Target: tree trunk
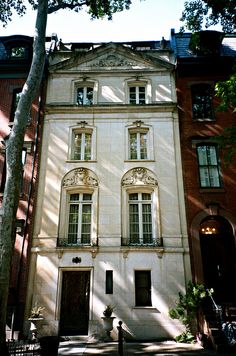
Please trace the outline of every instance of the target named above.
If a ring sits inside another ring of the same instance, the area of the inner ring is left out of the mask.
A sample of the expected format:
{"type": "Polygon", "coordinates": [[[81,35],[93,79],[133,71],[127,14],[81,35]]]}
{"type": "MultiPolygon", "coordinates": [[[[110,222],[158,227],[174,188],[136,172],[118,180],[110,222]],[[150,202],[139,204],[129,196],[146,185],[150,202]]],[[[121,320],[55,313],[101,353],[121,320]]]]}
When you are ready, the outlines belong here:
{"type": "Polygon", "coordinates": [[[32,63],[28,77],[24,86],[22,92],[15,114],[13,127],[9,137],[5,139],[6,147],[6,152],[7,174],[3,200],[3,209],[2,222],[0,225],[0,316],[0,355],[4,356],[8,354],[5,341],[6,336],[5,331],[8,294],[11,266],[11,262],[14,249],[15,237],[15,227],[16,215],[19,199],[19,190],[22,167],[21,158],[24,141],[24,137],[27,124],[32,104],[41,82],[45,61],[45,37],[48,8],[48,0],[39,0],[36,21],[32,63]]]}

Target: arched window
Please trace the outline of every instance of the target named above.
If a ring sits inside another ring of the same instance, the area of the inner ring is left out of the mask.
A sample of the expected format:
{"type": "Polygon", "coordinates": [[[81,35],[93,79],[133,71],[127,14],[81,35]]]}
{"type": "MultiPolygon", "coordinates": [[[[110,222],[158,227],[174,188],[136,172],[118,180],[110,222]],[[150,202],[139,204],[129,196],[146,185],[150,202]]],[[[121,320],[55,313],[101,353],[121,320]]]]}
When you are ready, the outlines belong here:
{"type": "Polygon", "coordinates": [[[80,167],[69,172],[65,176],[62,183],[61,208],[59,230],[58,246],[72,246],[97,245],[97,215],[98,193],[98,181],[96,176],[90,169],[80,167]]]}
{"type": "Polygon", "coordinates": [[[138,167],[127,172],[122,179],[122,201],[123,205],[122,212],[123,212],[122,219],[123,220],[122,245],[150,245],[159,246],[161,245],[160,234],[159,212],[158,201],[158,186],[156,178],[154,174],[146,168],[138,167]]]}

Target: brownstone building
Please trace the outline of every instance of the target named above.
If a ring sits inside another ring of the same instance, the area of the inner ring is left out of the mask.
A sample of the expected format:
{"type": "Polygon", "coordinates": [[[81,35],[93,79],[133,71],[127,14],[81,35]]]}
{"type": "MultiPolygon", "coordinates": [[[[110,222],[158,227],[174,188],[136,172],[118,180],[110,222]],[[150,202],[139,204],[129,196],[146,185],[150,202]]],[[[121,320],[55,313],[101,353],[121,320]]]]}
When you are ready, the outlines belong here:
{"type": "MultiPolygon", "coordinates": [[[[12,261],[12,269],[9,292],[8,315],[8,337],[12,337],[15,331],[21,330],[25,301],[25,297],[27,282],[27,273],[29,257],[29,251],[31,235],[31,223],[33,215],[33,209],[35,186],[37,176],[38,164],[38,151],[40,139],[42,112],[42,102],[43,86],[41,85],[40,91],[33,104],[29,119],[24,141],[24,147],[22,153],[22,176],[18,178],[21,180],[21,194],[17,212],[16,233],[16,237],[14,253],[12,261]]],[[[24,84],[28,74],[32,58],[32,52],[33,38],[28,36],[14,35],[0,38],[0,224],[1,222],[1,213],[3,196],[6,177],[5,144],[4,139],[9,135],[14,119],[14,113],[24,84]]]]}
{"type": "Polygon", "coordinates": [[[217,110],[219,102],[214,95],[214,86],[217,81],[226,79],[232,71],[232,67],[236,58],[236,36],[223,34],[215,31],[203,31],[197,34],[183,33],[175,34],[172,29],[172,43],[176,57],[176,82],[180,120],[180,132],[184,183],[188,230],[193,278],[195,282],[200,283],[204,282],[208,288],[214,288],[213,296],[217,304],[226,305],[231,305],[236,302],[235,282],[236,278],[236,240],[235,236],[236,222],[236,167],[235,160],[227,168],[222,158],[222,153],[218,151],[217,143],[212,138],[234,123],[236,119],[236,114],[231,111],[224,112],[217,110]]]}

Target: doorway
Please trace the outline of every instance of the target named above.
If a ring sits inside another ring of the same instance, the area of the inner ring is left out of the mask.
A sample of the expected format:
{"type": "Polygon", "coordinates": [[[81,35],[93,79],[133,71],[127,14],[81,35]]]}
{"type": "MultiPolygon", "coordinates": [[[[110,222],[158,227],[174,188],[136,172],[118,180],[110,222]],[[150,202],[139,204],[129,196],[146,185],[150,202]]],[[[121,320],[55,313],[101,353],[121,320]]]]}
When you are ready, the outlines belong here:
{"type": "Polygon", "coordinates": [[[90,284],[90,271],[64,271],[62,277],[62,290],[61,301],[60,324],[60,335],[88,335],[89,313],[89,306],[90,284]]]}
{"type": "Polygon", "coordinates": [[[228,302],[232,302],[236,300],[236,292],[235,288],[236,272],[235,267],[236,257],[235,252],[236,252],[233,232],[231,226],[227,220],[222,217],[217,216],[213,217],[208,217],[201,222],[200,231],[200,240],[203,270],[205,285],[209,288],[213,288],[214,292],[213,297],[217,303],[228,302]]]}

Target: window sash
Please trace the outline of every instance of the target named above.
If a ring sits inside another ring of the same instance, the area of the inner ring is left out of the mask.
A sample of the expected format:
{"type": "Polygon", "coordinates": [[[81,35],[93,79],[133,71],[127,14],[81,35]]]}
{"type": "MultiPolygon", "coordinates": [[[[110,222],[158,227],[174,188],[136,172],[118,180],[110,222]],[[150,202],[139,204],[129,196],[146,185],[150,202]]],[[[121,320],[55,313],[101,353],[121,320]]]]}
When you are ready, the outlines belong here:
{"type": "Polygon", "coordinates": [[[130,104],[145,104],[146,102],[146,87],[144,86],[130,86],[129,89],[129,100],[130,104]]]}
{"type": "Polygon", "coordinates": [[[89,87],[85,86],[86,87],[81,87],[77,88],[77,96],[76,101],[78,105],[92,105],[93,103],[93,87],[89,87]]]}
{"type": "Polygon", "coordinates": [[[129,135],[130,145],[129,143],[130,151],[129,158],[132,159],[147,159],[147,138],[148,132],[130,132],[129,135]]]}
{"type": "Polygon", "coordinates": [[[129,219],[130,241],[131,244],[148,244],[153,242],[152,211],[151,194],[147,193],[135,193],[129,195],[129,219]]]}
{"type": "Polygon", "coordinates": [[[192,104],[193,118],[197,120],[198,119],[207,119],[212,120],[214,119],[213,108],[212,102],[211,89],[210,85],[194,85],[192,88],[192,104]]]}
{"type": "Polygon", "coordinates": [[[212,188],[216,187],[221,187],[221,178],[219,161],[218,159],[216,146],[210,145],[203,145],[197,147],[198,161],[199,170],[200,182],[201,187],[205,188],[208,187],[212,187],[212,188]]]}
{"type": "Polygon", "coordinates": [[[135,305],[138,306],[152,306],[151,295],[151,272],[149,271],[135,271],[135,305]]]}
{"type": "Polygon", "coordinates": [[[91,238],[91,229],[92,213],[92,209],[91,194],[82,193],[78,194],[71,194],[70,198],[69,207],[69,211],[68,234],[68,243],[73,244],[90,244],[91,238]]]}
{"type": "Polygon", "coordinates": [[[83,132],[84,133],[76,133],[75,135],[74,142],[74,146],[73,159],[76,160],[91,160],[92,150],[92,134],[83,132]]]}

